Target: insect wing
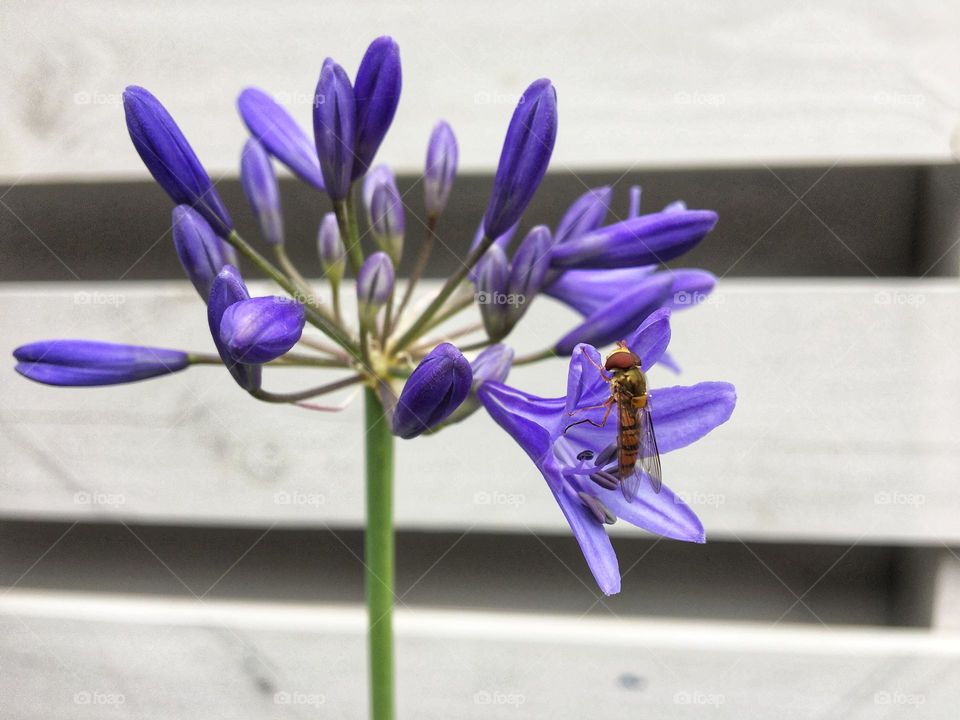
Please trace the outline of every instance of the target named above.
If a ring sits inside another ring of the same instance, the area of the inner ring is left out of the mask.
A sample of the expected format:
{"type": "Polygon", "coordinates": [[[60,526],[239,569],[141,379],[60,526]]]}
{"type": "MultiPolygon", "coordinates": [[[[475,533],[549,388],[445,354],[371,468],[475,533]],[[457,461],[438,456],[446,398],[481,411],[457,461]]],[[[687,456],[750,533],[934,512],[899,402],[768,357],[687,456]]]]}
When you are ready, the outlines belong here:
{"type": "Polygon", "coordinates": [[[662,485],[662,472],[649,401],[646,406],[637,410],[637,418],[639,429],[639,445],[637,469],[647,477],[654,491],[660,493],[662,485]]]}
{"type": "Polygon", "coordinates": [[[636,496],[642,483],[642,479],[640,469],[637,463],[641,440],[639,431],[637,410],[632,406],[632,399],[628,396],[618,399],[618,413],[617,456],[619,467],[630,466],[630,471],[620,472],[620,489],[625,499],[631,503],[636,496]]]}

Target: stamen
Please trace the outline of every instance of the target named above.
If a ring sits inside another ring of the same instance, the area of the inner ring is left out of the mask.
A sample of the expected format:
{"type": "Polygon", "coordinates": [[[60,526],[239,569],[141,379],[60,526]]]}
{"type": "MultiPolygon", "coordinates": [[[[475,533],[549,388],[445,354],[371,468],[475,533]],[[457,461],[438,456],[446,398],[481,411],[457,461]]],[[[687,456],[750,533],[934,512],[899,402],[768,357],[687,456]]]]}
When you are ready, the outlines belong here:
{"type": "Polygon", "coordinates": [[[593,458],[595,454],[592,450],[587,449],[580,452],[575,458],[580,461],[584,461],[589,460],[593,458]]]}
{"type": "Polygon", "coordinates": [[[611,472],[607,471],[600,471],[590,475],[590,479],[595,483],[601,487],[608,490],[616,490],[619,484],[619,478],[611,472]]]}
{"type": "Polygon", "coordinates": [[[594,496],[581,491],[578,495],[584,506],[592,512],[598,522],[605,524],[614,524],[617,518],[604,503],[594,496]]]}
{"type": "Polygon", "coordinates": [[[595,459],[595,466],[600,467],[607,465],[616,457],[618,446],[616,441],[614,441],[603,450],[595,459]]]}

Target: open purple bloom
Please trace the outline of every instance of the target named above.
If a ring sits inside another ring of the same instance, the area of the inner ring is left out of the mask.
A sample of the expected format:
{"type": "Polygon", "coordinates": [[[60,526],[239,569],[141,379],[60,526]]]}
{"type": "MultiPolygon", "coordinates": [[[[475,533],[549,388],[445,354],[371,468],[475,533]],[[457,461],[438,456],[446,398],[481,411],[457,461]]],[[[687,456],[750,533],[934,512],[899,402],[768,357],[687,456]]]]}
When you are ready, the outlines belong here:
{"type": "Polygon", "coordinates": [[[569,270],[564,272],[553,282],[545,288],[544,292],[587,316],[591,315],[640,287],[661,283],[663,277],[670,277],[670,292],[663,305],[678,310],[693,306],[703,301],[713,288],[717,279],[712,273],[698,269],[680,269],[655,272],[655,266],[602,270],[569,270]]]}
{"type": "Polygon", "coordinates": [[[128,86],[122,94],[127,127],[134,146],[152,176],[174,202],[194,207],[208,222],[217,234],[226,237],[233,229],[233,222],[200,161],[172,117],[155,96],[141,86],[128,86]]]}
{"type": "Polygon", "coordinates": [[[555,246],[551,256],[551,265],[555,268],[580,268],[584,269],[615,268],[648,265],[668,261],[686,252],[699,243],[716,224],[718,217],[716,213],[708,210],[689,210],[680,212],[656,213],[640,216],[610,225],[555,246]]]}
{"type": "Polygon", "coordinates": [[[446,121],[440,121],[434,127],[429,140],[425,164],[424,185],[424,198],[428,218],[436,219],[445,209],[455,177],[458,163],[458,145],[452,129],[446,121]]]}
{"type": "Polygon", "coordinates": [[[589,190],[571,204],[558,224],[554,235],[556,244],[562,243],[572,238],[581,236],[599,228],[602,224],[609,210],[612,197],[612,187],[606,186],[589,190]]]}
{"type": "Polygon", "coordinates": [[[373,323],[377,314],[390,297],[394,289],[395,279],[395,273],[393,263],[388,255],[381,251],[372,254],[365,260],[358,273],[356,289],[359,309],[364,322],[369,326],[373,323]]]}
{"type": "MultiPolygon", "coordinates": [[[[564,431],[571,423],[570,412],[577,411],[577,418],[601,421],[603,410],[585,410],[609,397],[609,387],[591,361],[603,365],[598,349],[585,344],[575,349],[570,362],[566,397],[541,398],[493,381],[482,384],[477,395],[494,420],[518,442],[540,470],[566,518],[601,590],[608,596],[620,591],[620,575],[617,557],[603,526],[617,517],[652,533],[684,541],[705,542],[703,526],[693,511],[664,484],[659,495],[646,487],[629,503],[604,474],[611,455],[609,448],[616,443],[616,422],[609,422],[601,429],[585,423],[564,431]]],[[[720,382],[707,382],[689,387],[654,388],[649,391],[650,405],[661,455],[689,445],[726,421],[732,414],[736,400],[734,386],[720,382]]],[[[645,371],[656,364],[669,342],[669,311],[660,310],[627,338],[627,346],[641,357],[645,371]]]]}
{"type": "Polygon", "coordinates": [[[220,326],[220,340],[229,356],[237,363],[256,364],[269,362],[285,354],[299,341],[305,322],[305,312],[302,304],[291,299],[275,296],[266,296],[236,302],[224,309],[220,326]]]}
{"type": "Polygon", "coordinates": [[[492,193],[484,218],[485,235],[494,238],[504,234],[508,228],[518,222],[545,174],[554,146],[557,130],[557,102],[556,91],[549,80],[541,79],[532,83],[523,94],[510,121],[494,181],[492,193]]]}
{"type": "Polygon", "coordinates": [[[257,88],[251,87],[245,89],[238,98],[238,109],[243,120],[253,137],[261,142],[268,152],[291,170],[295,175],[308,184],[320,190],[324,190],[323,178],[321,173],[315,145],[287,111],[265,92],[257,88]]]}
{"type": "Polygon", "coordinates": [[[470,364],[455,346],[449,343],[443,343],[434,348],[419,364],[407,380],[396,405],[392,421],[393,434],[405,439],[416,437],[441,423],[463,403],[470,391],[472,382],[472,372],[470,364]]]}
{"type": "Polygon", "coordinates": [[[358,68],[354,90],[356,109],[355,157],[352,169],[352,179],[358,178],[368,170],[393,120],[399,101],[402,83],[401,66],[398,45],[390,36],[382,36],[373,41],[368,48],[358,68]]]}
{"type": "Polygon", "coordinates": [[[15,349],[16,371],[25,377],[40,383],[59,386],[98,386],[128,383],[172,373],[182,370],[189,365],[188,354],[182,351],[85,340],[69,340],[61,339],[30,343],[15,349]]]}
{"type": "Polygon", "coordinates": [[[272,245],[278,245],[284,242],[283,220],[280,202],[280,194],[276,176],[269,156],[261,143],[252,137],[245,144],[241,158],[241,184],[258,222],[263,238],[272,245]]]}
{"type": "Polygon", "coordinates": [[[323,64],[315,94],[313,113],[314,137],[322,175],[327,192],[333,200],[343,200],[349,191],[355,158],[354,153],[357,116],[355,96],[349,79],[343,68],[328,57],[323,64]]]}
{"type": "Polygon", "coordinates": [[[175,249],[186,274],[202,298],[206,302],[214,279],[224,265],[223,242],[214,232],[203,216],[191,207],[186,205],[177,205],[172,212],[172,232],[175,249]]]}
{"type": "Polygon", "coordinates": [[[224,266],[213,282],[207,304],[208,314],[208,323],[213,341],[223,362],[238,384],[250,393],[260,388],[262,374],[260,365],[239,363],[231,355],[221,338],[221,321],[226,310],[235,303],[248,300],[250,296],[242,277],[236,267],[229,265],[224,266]]]}

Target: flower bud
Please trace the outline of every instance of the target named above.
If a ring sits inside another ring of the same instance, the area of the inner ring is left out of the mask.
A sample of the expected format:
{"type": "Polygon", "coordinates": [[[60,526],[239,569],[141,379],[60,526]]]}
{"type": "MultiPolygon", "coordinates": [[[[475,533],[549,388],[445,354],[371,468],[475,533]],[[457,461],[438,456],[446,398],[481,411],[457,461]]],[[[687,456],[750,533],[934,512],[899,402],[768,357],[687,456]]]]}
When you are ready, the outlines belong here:
{"type": "Polygon", "coordinates": [[[494,181],[492,193],[484,218],[485,236],[493,238],[502,235],[508,228],[519,220],[540,183],[547,168],[554,146],[557,129],[557,106],[556,91],[548,79],[540,79],[531,84],[524,93],[510,121],[494,181]]]}
{"type": "Polygon", "coordinates": [[[152,176],[175,203],[192,206],[203,216],[218,235],[226,237],[233,229],[233,223],[206,171],[173,119],[156,97],[142,87],[128,86],[122,95],[127,127],[134,146],[152,176]]]}
{"type": "Polygon", "coordinates": [[[202,298],[206,302],[214,279],[224,265],[223,242],[214,232],[202,215],[188,205],[177,205],[172,212],[172,232],[174,245],[181,264],[190,280],[202,298]]]}
{"type": "Polygon", "coordinates": [[[334,284],[339,283],[343,276],[346,264],[346,252],[341,238],[338,224],[335,214],[331,212],[324,215],[319,227],[317,244],[320,263],[326,277],[334,284]]]}
{"type": "Polygon", "coordinates": [[[343,200],[347,195],[351,184],[356,133],[356,105],[353,88],[343,68],[328,57],[324,62],[316,89],[313,110],[314,135],[318,157],[326,191],[333,200],[343,200]]]}
{"type": "Polygon", "coordinates": [[[287,111],[262,90],[251,87],[244,90],[238,98],[238,110],[251,135],[259,140],[269,153],[276,158],[304,182],[322,191],[324,187],[315,145],[304,131],[287,111]]]}
{"type": "Polygon", "coordinates": [[[13,352],[17,363],[14,369],[23,376],[40,383],[59,386],[100,386],[127,383],[172,373],[184,369],[189,363],[188,354],[181,351],[84,340],[52,340],[36,342],[19,347],[13,352]]]}
{"type": "Polygon", "coordinates": [[[370,196],[370,204],[368,209],[371,233],[377,245],[389,255],[395,267],[399,267],[404,238],[405,223],[403,202],[391,175],[382,176],[372,189],[370,196]]]}
{"type": "Polygon", "coordinates": [[[425,166],[424,183],[425,206],[428,218],[436,219],[445,209],[455,177],[458,163],[458,147],[456,138],[450,125],[444,121],[440,121],[435,126],[429,139],[425,166]]]}
{"type": "Polygon", "coordinates": [[[637,185],[633,185],[630,189],[627,219],[631,219],[639,216],[641,203],[641,187],[637,185]]]}
{"type": "Polygon", "coordinates": [[[510,328],[510,306],[508,302],[507,287],[510,273],[508,260],[504,251],[498,245],[492,245],[477,265],[476,282],[476,298],[488,337],[494,341],[498,341],[508,333],[510,328]]]}
{"type": "Polygon", "coordinates": [[[236,362],[231,356],[221,338],[221,321],[226,309],[238,302],[248,300],[250,296],[239,272],[233,265],[224,266],[213,282],[208,300],[208,323],[214,343],[225,365],[239,385],[250,393],[259,389],[261,384],[261,365],[249,365],[236,362]]]}
{"type": "Polygon", "coordinates": [[[262,144],[252,137],[245,144],[241,159],[241,183],[248,200],[258,221],[262,237],[271,245],[279,245],[284,242],[283,219],[281,210],[279,189],[275,173],[268,155],[262,144]]]}
{"type": "Polygon", "coordinates": [[[589,190],[571,204],[556,228],[555,240],[558,244],[593,231],[601,226],[608,212],[612,196],[612,187],[607,186],[589,190]]]}
{"type": "Polygon", "coordinates": [[[470,391],[472,382],[472,372],[470,364],[455,346],[449,343],[443,343],[435,348],[421,361],[406,382],[396,405],[392,421],[393,434],[405,439],[413,438],[441,423],[463,403],[470,391]]]}
{"type": "Polygon", "coordinates": [[[358,273],[357,284],[358,306],[362,322],[371,327],[375,322],[377,314],[390,297],[394,289],[395,275],[393,264],[389,256],[384,252],[377,252],[372,254],[365,260],[358,273]]]}
{"type": "MultiPolygon", "coordinates": [[[[516,223],[510,227],[501,235],[494,239],[492,246],[500,247],[504,253],[508,252],[519,223],[516,223]]],[[[484,230],[482,220],[478,227],[469,249],[468,256],[472,254],[477,247],[481,244],[484,238],[484,230]]],[[[476,282],[478,263],[468,272],[468,277],[472,282],[476,282]]]]}
{"type": "Polygon", "coordinates": [[[718,217],[715,212],[704,210],[690,210],[677,212],[648,214],[607,226],[555,246],[551,252],[551,266],[555,268],[581,268],[586,269],[631,267],[654,264],[670,260],[686,252],[699,243],[716,224],[718,217]]]}
{"type": "Polygon", "coordinates": [[[357,71],[354,92],[356,107],[356,123],[355,154],[351,177],[354,181],[368,170],[393,120],[399,101],[402,82],[398,44],[390,36],[382,36],[373,41],[368,48],[357,71]]]}
{"type": "Polygon", "coordinates": [[[541,225],[533,228],[521,243],[510,264],[510,272],[507,288],[508,296],[515,300],[509,307],[512,324],[519,320],[535,296],[539,293],[545,282],[550,266],[550,251],[554,243],[549,230],[546,226],[541,225]]]}
{"type": "Polygon", "coordinates": [[[467,398],[448,418],[441,426],[448,426],[462,421],[479,409],[480,403],[475,393],[484,382],[504,382],[509,374],[514,356],[514,351],[508,346],[501,344],[495,344],[484,349],[471,363],[472,376],[471,391],[467,398]]]}
{"type": "Polygon", "coordinates": [[[265,363],[284,355],[299,341],[305,322],[305,313],[303,305],[296,301],[276,296],[266,296],[236,302],[225,309],[220,323],[220,339],[229,356],[236,362],[247,364],[265,363]]]}

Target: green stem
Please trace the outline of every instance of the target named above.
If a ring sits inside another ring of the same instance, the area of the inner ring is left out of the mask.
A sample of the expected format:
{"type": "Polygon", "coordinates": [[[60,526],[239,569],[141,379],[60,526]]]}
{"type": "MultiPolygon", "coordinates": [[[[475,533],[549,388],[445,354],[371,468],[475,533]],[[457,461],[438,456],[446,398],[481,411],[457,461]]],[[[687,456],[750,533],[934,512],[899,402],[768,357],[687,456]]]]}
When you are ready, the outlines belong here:
{"type": "Polygon", "coordinates": [[[553,348],[548,348],[541,351],[516,358],[511,365],[515,366],[528,364],[555,357],[559,357],[556,353],[553,348]]]}
{"type": "Polygon", "coordinates": [[[455,291],[471,270],[493,243],[492,239],[484,236],[483,240],[468,256],[466,260],[458,270],[449,277],[440,291],[420,317],[416,320],[398,340],[395,345],[396,350],[402,350],[420,335],[426,328],[434,316],[442,307],[449,296],[455,291]]]}
{"type": "Polygon", "coordinates": [[[347,252],[347,257],[354,275],[358,273],[364,261],[364,257],[359,237],[359,229],[354,200],[354,189],[352,185],[346,199],[333,201],[334,210],[343,242],[347,252]]]}
{"type": "Polygon", "coordinates": [[[408,280],[404,294],[395,314],[396,321],[392,324],[396,324],[410,300],[412,296],[417,283],[425,270],[431,254],[435,236],[435,229],[437,218],[434,216],[429,216],[427,223],[427,236],[421,246],[419,254],[414,268],[408,280]]]}
{"type": "Polygon", "coordinates": [[[393,440],[388,419],[384,417],[384,410],[374,388],[367,387],[365,391],[366,439],[366,502],[367,522],[365,538],[366,593],[369,626],[368,635],[370,702],[372,720],[394,720],[394,661],[392,615],[394,596],[393,468],[393,440]]]}
{"type": "MultiPolygon", "coordinates": [[[[299,296],[297,287],[288,277],[253,248],[236,231],[232,231],[227,239],[229,243],[294,298],[299,296]]],[[[310,323],[325,333],[353,357],[358,357],[357,349],[346,335],[342,328],[333,323],[311,302],[303,302],[307,319],[310,323]]]]}
{"type": "Polygon", "coordinates": [[[262,401],[273,403],[291,403],[300,402],[315,397],[342,389],[358,383],[365,378],[361,375],[354,375],[331,383],[293,393],[275,393],[261,389],[252,391],[251,395],[262,401]]]}
{"type": "MultiPolygon", "coordinates": [[[[310,284],[302,275],[298,270],[289,257],[283,244],[274,246],[274,253],[281,268],[293,282],[299,291],[298,296],[302,301],[307,302],[314,303],[315,294],[314,290],[310,284]]],[[[320,311],[332,321],[332,317],[320,307],[320,311]]]]}
{"type": "Polygon", "coordinates": [[[494,343],[492,339],[488,338],[483,340],[459,347],[461,352],[465,352],[482,349],[494,343]]]}

